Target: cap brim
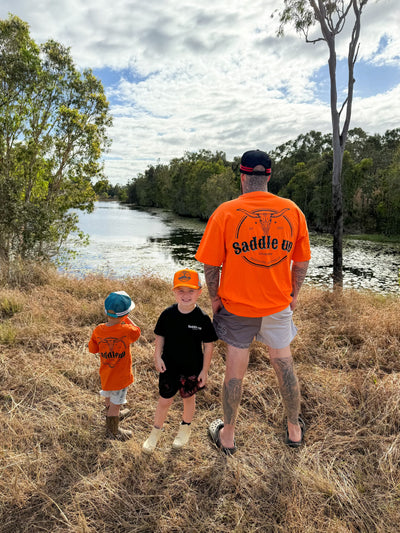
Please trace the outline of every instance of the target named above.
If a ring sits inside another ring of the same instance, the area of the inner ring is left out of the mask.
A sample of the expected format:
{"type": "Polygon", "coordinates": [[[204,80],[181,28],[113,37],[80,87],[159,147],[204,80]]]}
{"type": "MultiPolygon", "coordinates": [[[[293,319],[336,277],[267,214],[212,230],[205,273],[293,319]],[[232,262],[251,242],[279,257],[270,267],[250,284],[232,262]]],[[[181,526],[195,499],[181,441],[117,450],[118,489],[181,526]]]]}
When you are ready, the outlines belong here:
{"type": "Polygon", "coordinates": [[[181,287],[185,287],[197,290],[197,289],[201,289],[201,286],[198,286],[186,284],[178,284],[173,287],[173,289],[175,289],[181,287]]]}

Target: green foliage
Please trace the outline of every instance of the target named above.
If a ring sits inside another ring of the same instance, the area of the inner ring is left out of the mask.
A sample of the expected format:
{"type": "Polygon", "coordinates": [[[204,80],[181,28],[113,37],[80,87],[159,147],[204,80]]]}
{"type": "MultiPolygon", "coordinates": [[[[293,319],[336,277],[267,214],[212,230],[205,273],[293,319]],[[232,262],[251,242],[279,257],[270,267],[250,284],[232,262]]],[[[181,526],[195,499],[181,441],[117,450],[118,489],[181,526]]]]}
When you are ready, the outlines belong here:
{"type": "MultiPolygon", "coordinates": [[[[400,129],[392,130],[382,135],[369,136],[360,128],[350,129],[346,150],[343,157],[342,179],[344,220],[346,232],[381,233],[387,235],[400,235],[400,129]]],[[[235,157],[233,162],[226,161],[225,155],[202,150],[196,153],[186,153],[183,158],[172,160],[169,165],[150,166],[144,173],[125,187],[127,202],[144,206],[170,209],[179,214],[207,219],[219,204],[240,195],[240,184],[239,157],[235,157]]],[[[298,204],[306,216],[310,229],[329,233],[332,229],[332,176],[333,155],[330,135],[311,131],[275,148],[270,154],[273,164],[269,190],[274,194],[290,198],[298,204]]]]}
{"type": "Polygon", "coordinates": [[[103,199],[105,199],[109,198],[109,193],[112,186],[107,178],[103,177],[105,178],[100,179],[94,184],[93,188],[97,196],[103,199]]]}
{"type": "Polygon", "coordinates": [[[385,235],[394,235],[399,234],[400,230],[400,143],[398,148],[391,163],[387,168],[385,172],[383,171],[379,172],[379,189],[376,194],[377,200],[378,230],[385,235]]]}
{"type": "Polygon", "coordinates": [[[207,192],[207,189],[203,187],[211,177],[221,174],[225,169],[222,161],[216,161],[201,159],[194,160],[189,157],[185,160],[182,160],[176,165],[172,176],[173,193],[173,205],[174,209],[178,214],[186,216],[201,217],[210,198],[202,196],[201,192],[207,192]]]}
{"type": "Polygon", "coordinates": [[[231,168],[226,168],[224,171],[218,174],[211,175],[203,184],[201,190],[201,197],[202,201],[200,218],[207,220],[219,205],[224,202],[236,198],[238,195],[238,190],[237,183],[234,172],[231,168]]]}
{"type": "Polygon", "coordinates": [[[159,207],[172,210],[180,215],[206,219],[219,204],[238,195],[239,191],[236,178],[230,163],[226,161],[225,153],[220,152],[212,153],[206,150],[202,150],[197,153],[186,153],[183,158],[172,160],[169,165],[163,165],[151,166],[135,180],[129,183],[127,189],[128,202],[149,207],[159,207]]]}
{"type": "Polygon", "coordinates": [[[13,345],[15,342],[17,334],[16,328],[11,324],[7,321],[8,322],[4,322],[0,323],[0,344],[7,345],[13,345]]]}
{"type": "MultiPolygon", "coordinates": [[[[400,147],[400,129],[388,131],[383,135],[368,136],[362,129],[357,128],[349,131],[347,149],[344,153],[342,173],[343,205],[345,227],[347,231],[366,232],[380,232],[386,235],[400,235],[400,200],[398,192],[400,185],[399,153],[400,147]]],[[[278,147],[270,154],[274,162],[270,187],[271,192],[291,198],[299,205],[306,215],[310,228],[319,231],[331,231],[332,221],[332,193],[331,178],[333,161],[330,136],[312,131],[278,147]]]]}
{"type": "Polygon", "coordinates": [[[121,202],[128,202],[128,190],[126,184],[125,186],[118,184],[112,185],[107,178],[104,177],[95,182],[93,188],[96,194],[97,199],[106,200],[108,199],[113,200],[117,200],[121,202]]]}
{"type": "Polygon", "coordinates": [[[314,12],[310,6],[310,3],[306,0],[284,0],[284,9],[279,13],[279,18],[280,24],[278,32],[278,36],[283,36],[284,32],[284,26],[290,23],[293,23],[294,27],[298,33],[303,33],[307,35],[309,29],[313,24],[315,20],[314,12]]]}
{"type": "Polygon", "coordinates": [[[71,232],[77,231],[77,215],[70,212],[71,208],[91,211],[96,196],[91,183],[91,179],[102,176],[101,154],[109,143],[106,132],[111,123],[107,102],[101,82],[95,78],[90,70],[79,72],[74,65],[68,48],[50,39],[40,47],[30,38],[28,25],[17,17],[10,15],[7,20],[0,20],[0,203],[0,257],[7,261],[34,258],[48,258],[56,254],[71,232]]]}
{"type": "Polygon", "coordinates": [[[13,299],[5,297],[0,300],[0,318],[2,319],[6,318],[10,318],[15,314],[21,311],[22,307],[21,303],[18,302],[13,299]]]}

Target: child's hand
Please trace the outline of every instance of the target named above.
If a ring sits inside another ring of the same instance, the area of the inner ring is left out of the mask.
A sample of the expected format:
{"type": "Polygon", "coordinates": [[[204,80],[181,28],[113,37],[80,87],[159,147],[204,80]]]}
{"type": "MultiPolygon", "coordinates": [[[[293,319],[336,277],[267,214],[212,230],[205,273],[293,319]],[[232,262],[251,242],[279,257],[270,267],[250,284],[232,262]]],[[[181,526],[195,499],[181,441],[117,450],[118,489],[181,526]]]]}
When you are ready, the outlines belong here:
{"type": "Polygon", "coordinates": [[[165,372],[166,371],[166,367],[164,362],[161,358],[155,357],[155,366],[157,371],[161,373],[165,372]]]}
{"type": "Polygon", "coordinates": [[[203,387],[206,385],[208,378],[208,372],[202,370],[199,375],[198,377],[198,381],[201,387],[203,387]]]}

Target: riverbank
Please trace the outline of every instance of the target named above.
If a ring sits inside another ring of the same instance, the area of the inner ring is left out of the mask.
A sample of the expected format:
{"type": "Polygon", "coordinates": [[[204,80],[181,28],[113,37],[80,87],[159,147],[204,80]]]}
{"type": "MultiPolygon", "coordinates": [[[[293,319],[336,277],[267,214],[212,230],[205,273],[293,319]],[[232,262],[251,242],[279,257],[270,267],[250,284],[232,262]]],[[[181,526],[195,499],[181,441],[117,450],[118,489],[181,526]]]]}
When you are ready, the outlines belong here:
{"type": "MultiPolygon", "coordinates": [[[[170,450],[180,420],[181,400],[175,399],[159,449],[150,458],[141,454],[141,446],[151,427],[157,395],[157,376],[153,367],[153,328],[160,311],[173,301],[168,282],[149,276],[118,281],[98,276],[76,279],[40,269],[18,280],[18,288],[0,285],[0,351],[1,363],[0,422],[3,429],[0,486],[1,533],[40,531],[65,532],[236,532],[275,531],[306,532],[397,531],[399,522],[400,450],[400,326],[398,318],[398,296],[346,291],[340,295],[319,288],[304,287],[294,319],[299,330],[293,349],[302,392],[302,413],[307,425],[306,444],[299,452],[283,446],[283,409],[275,378],[262,345],[253,344],[238,423],[237,442],[238,452],[232,459],[221,455],[209,442],[205,429],[212,420],[222,415],[220,397],[225,346],[217,342],[206,391],[199,393],[191,443],[179,453],[170,450]],[[87,343],[94,326],[103,320],[103,301],[108,292],[122,289],[131,294],[137,306],[131,316],[143,331],[133,350],[135,382],[127,394],[132,413],[123,426],[132,429],[135,437],[129,442],[106,442],[99,389],[98,360],[87,352],[87,343]]],[[[204,292],[199,304],[210,313],[208,298],[204,292]]]]}
{"type": "Polygon", "coordinates": [[[359,240],[372,242],[380,244],[389,244],[400,245],[400,235],[387,236],[380,234],[352,234],[350,235],[344,235],[344,240],[359,240]]]}

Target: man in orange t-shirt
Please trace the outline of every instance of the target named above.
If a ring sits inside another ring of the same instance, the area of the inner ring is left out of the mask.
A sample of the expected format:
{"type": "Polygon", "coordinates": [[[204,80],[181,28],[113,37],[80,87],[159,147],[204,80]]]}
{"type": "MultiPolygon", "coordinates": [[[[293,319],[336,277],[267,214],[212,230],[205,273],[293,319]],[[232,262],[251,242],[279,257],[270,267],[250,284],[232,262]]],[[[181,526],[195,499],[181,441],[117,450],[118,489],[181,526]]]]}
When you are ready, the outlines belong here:
{"type": "Polygon", "coordinates": [[[267,185],[271,174],[271,160],[267,154],[259,150],[251,150],[243,154],[240,167],[243,194],[239,198],[221,204],[210,217],[195,258],[204,264],[205,277],[212,304],[215,328],[218,336],[227,343],[226,369],[223,390],[224,421],[218,419],[210,424],[209,433],[213,442],[227,454],[233,454],[236,450],[234,439],[235,425],[242,392],[242,382],[248,365],[250,344],[254,338],[268,346],[271,363],[276,373],[287,416],[286,444],[295,448],[302,444],[305,426],[300,416],[300,393],[290,348],[290,344],[297,332],[292,320],[292,314],[297,302],[298,295],[306,274],[311,254],[307,226],[304,215],[294,202],[269,193],[267,185]]]}
{"type": "Polygon", "coordinates": [[[105,397],[107,436],[121,440],[126,440],[132,436],[132,432],[119,428],[120,406],[126,403],[127,389],[134,381],[132,369],[132,359],[130,345],[140,337],[140,330],[129,317],[129,313],[135,306],[128,294],[124,291],[117,291],[109,294],[105,301],[105,311],[108,318],[107,322],[99,325],[94,329],[88,346],[91,353],[100,354],[100,367],[99,371],[102,389],[99,394],[105,397]]]}

